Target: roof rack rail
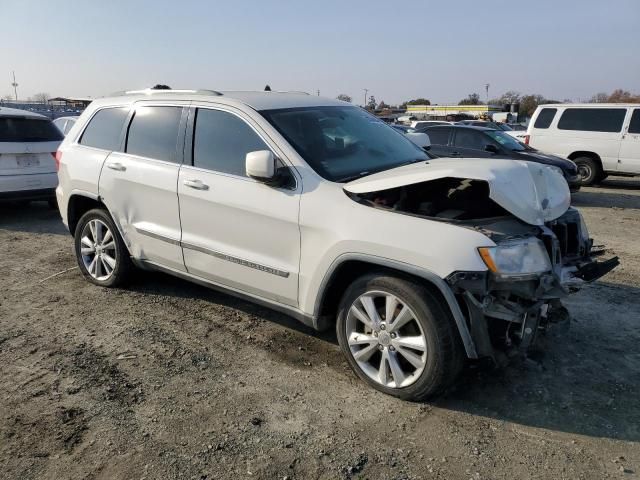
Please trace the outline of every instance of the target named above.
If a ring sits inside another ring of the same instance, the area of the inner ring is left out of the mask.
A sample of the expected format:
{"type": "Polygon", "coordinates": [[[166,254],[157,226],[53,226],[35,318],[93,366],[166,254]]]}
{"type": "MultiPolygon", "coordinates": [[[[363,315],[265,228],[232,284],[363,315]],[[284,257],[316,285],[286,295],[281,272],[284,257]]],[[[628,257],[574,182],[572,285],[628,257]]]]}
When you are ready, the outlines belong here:
{"type": "Polygon", "coordinates": [[[222,96],[222,93],[214,90],[200,89],[196,90],[192,89],[159,89],[145,88],[147,89],[136,90],[120,91],[113,94],[115,96],[141,94],[151,95],[155,94],[178,93],[189,93],[199,95],[207,95],[222,96]]]}

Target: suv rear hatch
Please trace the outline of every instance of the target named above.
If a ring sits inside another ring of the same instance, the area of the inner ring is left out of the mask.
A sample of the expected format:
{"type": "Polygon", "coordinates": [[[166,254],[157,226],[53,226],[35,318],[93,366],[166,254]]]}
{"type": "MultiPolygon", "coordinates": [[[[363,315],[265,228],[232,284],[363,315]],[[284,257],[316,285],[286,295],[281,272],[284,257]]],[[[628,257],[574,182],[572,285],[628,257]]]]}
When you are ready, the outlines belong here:
{"type": "Polygon", "coordinates": [[[48,118],[37,118],[11,115],[13,116],[0,116],[0,176],[11,175],[22,175],[55,173],[56,169],[54,156],[57,149],[64,137],[48,118]]]}

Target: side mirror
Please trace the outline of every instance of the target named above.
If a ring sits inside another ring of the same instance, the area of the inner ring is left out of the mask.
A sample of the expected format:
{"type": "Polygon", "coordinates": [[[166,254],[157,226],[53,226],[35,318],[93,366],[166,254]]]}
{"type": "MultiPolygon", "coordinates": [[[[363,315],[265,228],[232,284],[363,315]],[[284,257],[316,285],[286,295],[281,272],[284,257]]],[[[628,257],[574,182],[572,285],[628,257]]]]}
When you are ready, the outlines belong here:
{"type": "Polygon", "coordinates": [[[431,145],[429,136],[425,133],[406,133],[405,136],[415,144],[420,147],[424,149],[429,149],[431,145]]]}
{"type": "Polygon", "coordinates": [[[495,154],[499,153],[499,149],[494,145],[492,144],[487,144],[484,149],[486,151],[495,154]]]}
{"type": "Polygon", "coordinates": [[[272,152],[268,150],[261,150],[247,153],[245,161],[246,174],[250,177],[262,182],[268,183],[273,182],[276,176],[275,158],[272,152]]]}

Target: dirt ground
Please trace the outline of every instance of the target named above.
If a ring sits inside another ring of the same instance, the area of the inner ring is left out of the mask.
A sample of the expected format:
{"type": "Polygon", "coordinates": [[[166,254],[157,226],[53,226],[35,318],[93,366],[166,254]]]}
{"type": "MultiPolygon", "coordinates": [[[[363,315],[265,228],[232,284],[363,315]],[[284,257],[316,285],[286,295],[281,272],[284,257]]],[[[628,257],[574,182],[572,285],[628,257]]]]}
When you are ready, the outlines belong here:
{"type": "Polygon", "coordinates": [[[294,479],[366,478],[373,479],[573,479],[640,478],[640,180],[614,179],[574,195],[574,204],[584,212],[593,237],[621,259],[622,265],[609,276],[572,297],[567,304],[575,319],[568,333],[547,336],[545,355],[496,371],[471,365],[455,390],[431,403],[406,403],[376,392],[357,379],[342,357],[333,334],[318,335],[285,316],[162,274],[142,274],[128,289],[102,289],[85,282],[75,266],[71,241],[57,215],[43,203],[21,208],[0,205],[0,477],[19,479],[101,478],[294,479]]]}

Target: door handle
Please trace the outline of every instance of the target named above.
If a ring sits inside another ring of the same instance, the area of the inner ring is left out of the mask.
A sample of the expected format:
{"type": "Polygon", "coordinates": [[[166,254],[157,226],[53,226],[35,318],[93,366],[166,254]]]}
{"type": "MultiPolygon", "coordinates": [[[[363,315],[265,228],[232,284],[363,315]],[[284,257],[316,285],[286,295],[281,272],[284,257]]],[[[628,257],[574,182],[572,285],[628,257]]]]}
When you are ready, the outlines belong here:
{"type": "Polygon", "coordinates": [[[184,185],[191,188],[199,190],[208,190],[209,186],[205,184],[200,180],[196,179],[192,180],[184,180],[184,185]]]}
{"type": "Polygon", "coordinates": [[[120,171],[125,171],[126,169],[126,167],[120,163],[116,163],[107,163],[107,167],[113,170],[120,171]]]}

